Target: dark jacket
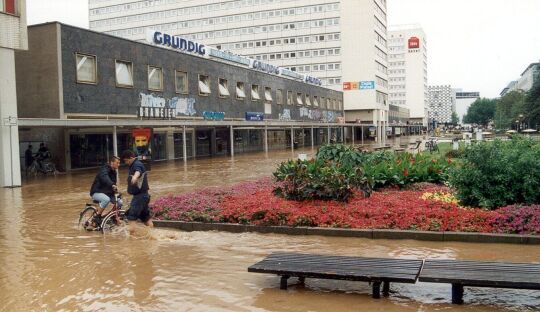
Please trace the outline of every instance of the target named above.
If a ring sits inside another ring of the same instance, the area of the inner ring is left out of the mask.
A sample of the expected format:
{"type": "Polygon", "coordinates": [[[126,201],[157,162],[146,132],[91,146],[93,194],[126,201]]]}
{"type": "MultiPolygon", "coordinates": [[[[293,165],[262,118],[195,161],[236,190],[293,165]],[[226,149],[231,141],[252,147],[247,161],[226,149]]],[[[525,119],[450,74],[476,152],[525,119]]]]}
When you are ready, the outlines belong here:
{"type": "Polygon", "coordinates": [[[142,193],[148,193],[149,187],[147,173],[146,169],[143,163],[139,160],[135,160],[130,166],[129,168],[127,186],[128,184],[128,193],[132,195],[136,195],[142,193]],[[138,180],[138,184],[137,182],[136,185],[131,184],[131,178],[138,170],[141,175],[138,180]]]}
{"type": "Polygon", "coordinates": [[[100,168],[95,178],[90,191],[90,197],[95,193],[104,193],[110,197],[114,197],[114,192],[111,185],[117,185],[117,175],[115,170],[114,170],[107,164],[100,168]]]}

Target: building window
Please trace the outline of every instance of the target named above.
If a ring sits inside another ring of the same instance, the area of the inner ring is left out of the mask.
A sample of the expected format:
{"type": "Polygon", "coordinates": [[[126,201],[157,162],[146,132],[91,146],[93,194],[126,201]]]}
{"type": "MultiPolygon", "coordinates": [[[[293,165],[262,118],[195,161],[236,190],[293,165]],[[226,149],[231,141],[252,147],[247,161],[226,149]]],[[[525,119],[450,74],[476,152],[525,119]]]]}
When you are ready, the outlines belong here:
{"type": "Polygon", "coordinates": [[[252,101],[255,101],[260,100],[259,87],[258,85],[252,85],[251,90],[251,97],[252,101]]]}
{"type": "Polygon", "coordinates": [[[296,99],[297,105],[303,105],[302,93],[297,93],[296,99]]]}
{"type": "Polygon", "coordinates": [[[236,91],[236,98],[239,99],[244,99],[246,97],[245,92],[245,86],[243,82],[237,82],[236,91]]]}
{"type": "Polygon", "coordinates": [[[306,104],[307,106],[311,106],[311,101],[310,96],[306,94],[305,99],[306,104]]]}
{"type": "Polygon", "coordinates": [[[117,61],[119,60],[115,61],[115,65],[116,85],[119,87],[133,87],[133,62],[117,61]]]}
{"type": "Polygon", "coordinates": [[[184,94],[188,94],[188,76],[186,72],[179,71],[175,71],[175,85],[176,93],[184,94]]]}
{"type": "Polygon", "coordinates": [[[272,113],[272,104],[270,103],[266,103],[263,105],[265,105],[264,109],[265,111],[264,113],[268,115],[271,115],[272,113]]]}
{"type": "Polygon", "coordinates": [[[291,91],[287,91],[287,104],[289,105],[293,105],[293,92],[291,91]]]}
{"type": "Polygon", "coordinates": [[[265,87],[265,100],[268,102],[272,102],[273,100],[272,94],[271,92],[271,88],[269,87],[265,87]]]}
{"type": "Polygon", "coordinates": [[[219,78],[219,96],[223,98],[231,96],[230,95],[228,88],[228,83],[226,79],[219,78]]]}
{"type": "Polygon", "coordinates": [[[326,100],[324,97],[321,97],[320,102],[320,106],[321,108],[325,108],[326,100]]]}
{"type": "Polygon", "coordinates": [[[16,1],[14,0],[0,0],[0,12],[3,12],[15,15],[17,13],[16,6],[16,1]]]}
{"type": "Polygon", "coordinates": [[[151,90],[158,91],[162,91],[163,89],[163,74],[162,69],[158,67],[148,66],[148,89],[151,90]]]}
{"type": "Polygon", "coordinates": [[[205,75],[199,75],[198,83],[199,89],[199,95],[203,96],[207,96],[211,93],[209,76],[205,75]]]}
{"type": "Polygon", "coordinates": [[[97,77],[96,58],[95,56],[89,55],[80,54],[76,53],[76,59],[77,83],[88,83],[93,84],[97,83],[97,77]]]}
{"type": "Polygon", "coordinates": [[[283,91],[281,89],[277,89],[276,94],[276,100],[278,101],[276,101],[278,105],[282,105],[283,103],[283,91]]]}
{"type": "Polygon", "coordinates": [[[331,109],[332,109],[331,103],[331,99],[329,98],[327,98],[326,101],[326,109],[330,110],[331,109]]]}
{"type": "Polygon", "coordinates": [[[318,107],[319,105],[318,101],[318,97],[317,96],[313,96],[313,105],[314,107],[318,107]]]}

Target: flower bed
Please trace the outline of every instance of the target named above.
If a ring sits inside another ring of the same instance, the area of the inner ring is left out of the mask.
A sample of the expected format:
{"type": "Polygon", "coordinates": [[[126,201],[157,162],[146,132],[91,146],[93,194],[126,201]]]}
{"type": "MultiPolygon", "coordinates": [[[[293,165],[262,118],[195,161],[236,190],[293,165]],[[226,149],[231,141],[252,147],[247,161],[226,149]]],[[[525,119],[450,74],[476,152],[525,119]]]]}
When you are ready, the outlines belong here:
{"type": "Polygon", "coordinates": [[[384,189],[373,192],[370,197],[364,199],[363,194],[357,193],[348,203],[316,200],[299,202],[288,200],[275,196],[272,192],[276,185],[269,177],[255,181],[239,184],[229,188],[210,188],[174,196],[168,196],[157,199],[152,205],[152,209],[157,219],[168,220],[211,222],[220,222],[263,225],[311,226],[324,227],[442,231],[454,231],[498,233],[540,234],[540,206],[515,207],[511,206],[492,211],[475,208],[467,208],[459,206],[448,188],[431,184],[422,184],[406,189],[384,189]]]}

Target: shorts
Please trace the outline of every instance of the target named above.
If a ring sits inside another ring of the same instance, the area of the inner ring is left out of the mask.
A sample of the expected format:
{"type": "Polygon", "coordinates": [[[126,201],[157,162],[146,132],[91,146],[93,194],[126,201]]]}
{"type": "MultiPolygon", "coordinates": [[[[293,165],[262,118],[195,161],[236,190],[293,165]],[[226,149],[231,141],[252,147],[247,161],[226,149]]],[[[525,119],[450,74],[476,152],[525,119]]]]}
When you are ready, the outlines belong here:
{"type": "Polygon", "coordinates": [[[126,213],[127,220],[134,221],[139,219],[143,222],[147,222],[151,217],[149,209],[150,195],[147,193],[139,193],[141,194],[134,195],[131,201],[130,206],[126,213]]]}
{"type": "Polygon", "coordinates": [[[95,193],[92,195],[92,199],[95,201],[99,202],[99,207],[103,209],[105,209],[111,201],[111,198],[107,195],[103,193],[95,193]]]}

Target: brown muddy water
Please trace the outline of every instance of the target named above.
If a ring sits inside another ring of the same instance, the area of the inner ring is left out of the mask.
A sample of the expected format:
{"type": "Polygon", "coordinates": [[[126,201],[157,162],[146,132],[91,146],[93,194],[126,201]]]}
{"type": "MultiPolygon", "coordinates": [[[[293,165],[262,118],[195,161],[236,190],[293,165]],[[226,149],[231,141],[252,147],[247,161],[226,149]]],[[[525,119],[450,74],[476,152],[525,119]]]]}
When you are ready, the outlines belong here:
{"type": "MultiPolygon", "coordinates": [[[[78,231],[75,226],[78,213],[83,207],[95,172],[87,171],[45,178],[41,177],[25,181],[21,189],[0,189],[0,311],[329,311],[540,311],[540,291],[466,288],[465,306],[450,305],[450,286],[437,284],[393,284],[391,297],[377,300],[370,298],[370,288],[367,283],[308,279],[305,286],[292,286],[286,291],[279,290],[279,278],[271,275],[247,273],[247,267],[274,251],[289,251],[375,257],[467,259],[524,262],[540,262],[540,246],[424,242],[408,240],[369,240],[365,239],[245,233],[241,234],[214,232],[183,232],[161,229],[147,230],[142,228],[133,235],[105,235],[78,231]]],[[[186,166],[182,161],[154,164],[150,177],[151,191],[155,199],[159,195],[194,190],[201,187],[230,184],[270,174],[277,163],[292,156],[291,151],[239,155],[233,158],[216,158],[190,161],[186,166]]],[[[126,169],[121,167],[121,182],[125,179],[126,169]]]]}

